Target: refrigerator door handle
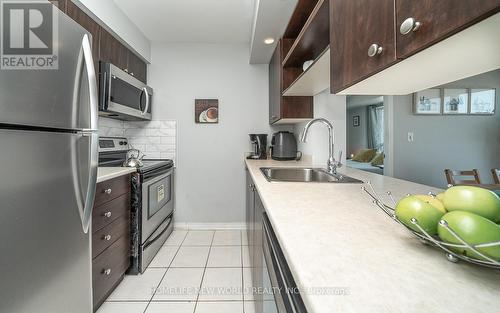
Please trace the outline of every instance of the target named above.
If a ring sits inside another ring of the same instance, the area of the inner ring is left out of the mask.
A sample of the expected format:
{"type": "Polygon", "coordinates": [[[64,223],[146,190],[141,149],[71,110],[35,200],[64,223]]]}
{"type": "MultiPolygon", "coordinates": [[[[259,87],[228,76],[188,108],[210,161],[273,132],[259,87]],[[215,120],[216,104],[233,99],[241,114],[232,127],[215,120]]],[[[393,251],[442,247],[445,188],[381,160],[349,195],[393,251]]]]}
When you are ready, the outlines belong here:
{"type": "MultiPolygon", "coordinates": [[[[97,85],[97,81],[94,66],[90,41],[89,36],[85,33],[82,39],[82,45],[84,64],[86,68],[89,96],[89,105],[88,110],[83,110],[90,115],[89,119],[90,123],[89,128],[84,129],[79,133],[83,137],[89,137],[89,153],[88,166],[85,170],[88,174],[87,184],[83,195],[80,191],[82,190],[79,182],[81,181],[79,177],[76,180],[76,186],[78,186],[78,194],[83,196],[83,201],[79,201],[79,209],[84,233],[88,232],[90,227],[92,212],[94,201],[97,178],[98,160],[98,143],[99,139],[97,127],[97,108],[98,104],[97,85]]],[[[78,167],[76,170],[78,174],[79,175],[78,167]]]]}
{"type": "MultiPolygon", "coordinates": [[[[84,193],[85,193],[83,201],[78,201],[78,206],[84,233],[88,233],[90,227],[95,195],[97,179],[98,161],[98,147],[99,137],[97,133],[84,131],[79,134],[83,137],[89,137],[89,144],[90,148],[89,155],[88,173],[89,173],[86,187],[84,193]]],[[[80,191],[82,190],[79,183],[80,179],[77,174],[75,177],[75,184],[77,187],[77,194],[81,195],[80,191]]],[[[79,173],[78,167],[74,170],[79,173]]]]}
{"type": "Polygon", "coordinates": [[[98,130],[97,123],[98,115],[97,111],[98,107],[98,103],[97,80],[94,65],[91,46],[89,36],[85,33],[82,40],[82,46],[83,52],[84,62],[86,69],[88,83],[89,89],[89,107],[87,112],[90,114],[90,124],[88,129],[84,129],[84,132],[97,132],[98,130]]]}

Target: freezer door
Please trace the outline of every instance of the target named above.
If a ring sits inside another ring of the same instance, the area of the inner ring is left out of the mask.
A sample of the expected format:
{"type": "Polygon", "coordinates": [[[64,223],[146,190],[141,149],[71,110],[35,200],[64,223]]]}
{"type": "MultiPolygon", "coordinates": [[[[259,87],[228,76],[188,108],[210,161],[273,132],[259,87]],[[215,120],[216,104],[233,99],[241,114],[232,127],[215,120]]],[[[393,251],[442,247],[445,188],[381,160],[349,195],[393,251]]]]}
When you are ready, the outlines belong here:
{"type": "Polygon", "coordinates": [[[93,147],[96,136],[84,136],[80,134],[28,131],[0,130],[0,145],[2,149],[0,159],[2,178],[0,182],[0,249],[1,253],[0,264],[2,271],[0,282],[0,312],[19,313],[47,312],[56,313],[92,313],[91,256],[91,232],[88,228],[90,212],[86,212],[85,207],[92,207],[92,203],[84,203],[94,196],[96,172],[93,147]]]}
{"type": "Polygon", "coordinates": [[[4,69],[0,70],[0,123],[68,129],[94,129],[97,121],[97,86],[95,72],[90,47],[91,35],[75,22],[53,6],[53,13],[57,20],[58,28],[58,38],[56,46],[58,57],[58,69],[10,70],[4,69]]]}

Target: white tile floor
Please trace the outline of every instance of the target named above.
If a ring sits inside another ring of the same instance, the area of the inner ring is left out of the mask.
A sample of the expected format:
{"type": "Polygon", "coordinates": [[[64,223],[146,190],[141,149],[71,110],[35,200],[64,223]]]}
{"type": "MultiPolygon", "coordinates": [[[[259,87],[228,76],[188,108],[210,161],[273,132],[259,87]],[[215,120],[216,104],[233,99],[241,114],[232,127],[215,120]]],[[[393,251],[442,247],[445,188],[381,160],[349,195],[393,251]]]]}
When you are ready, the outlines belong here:
{"type": "Polygon", "coordinates": [[[246,287],[252,287],[251,273],[246,235],[246,231],[234,230],[200,231],[191,231],[175,230],[142,276],[126,276],[123,281],[96,313],[167,313],[254,313],[253,296],[248,292],[244,292],[246,287]]]}

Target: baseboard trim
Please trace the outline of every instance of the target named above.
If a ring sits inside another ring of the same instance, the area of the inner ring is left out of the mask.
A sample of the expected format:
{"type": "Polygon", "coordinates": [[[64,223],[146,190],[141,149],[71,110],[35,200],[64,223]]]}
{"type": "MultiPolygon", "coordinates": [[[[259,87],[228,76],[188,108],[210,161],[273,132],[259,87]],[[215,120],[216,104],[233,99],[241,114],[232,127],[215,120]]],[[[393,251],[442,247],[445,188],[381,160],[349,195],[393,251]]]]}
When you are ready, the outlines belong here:
{"type": "Polygon", "coordinates": [[[217,230],[222,229],[220,230],[229,229],[246,229],[246,224],[244,223],[189,223],[178,222],[174,223],[174,229],[185,230],[217,230]]]}

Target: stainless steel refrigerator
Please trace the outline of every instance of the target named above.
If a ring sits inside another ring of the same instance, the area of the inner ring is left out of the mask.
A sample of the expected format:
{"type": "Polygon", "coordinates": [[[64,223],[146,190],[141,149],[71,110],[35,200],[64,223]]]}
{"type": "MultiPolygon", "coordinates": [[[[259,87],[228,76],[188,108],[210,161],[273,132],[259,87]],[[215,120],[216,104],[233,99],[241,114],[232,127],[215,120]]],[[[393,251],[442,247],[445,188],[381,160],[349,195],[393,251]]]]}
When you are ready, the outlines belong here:
{"type": "Polygon", "coordinates": [[[11,313],[92,313],[91,235],[90,224],[96,183],[98,156],[97,113],[97,84],[90,43],[92,36],[71,19],[56,9],[54,13],[58,21],[58,38],[54,45],[58,50],[58,69],[16,70],[0,69],[0,298],[0,312],[11,313]]]}

